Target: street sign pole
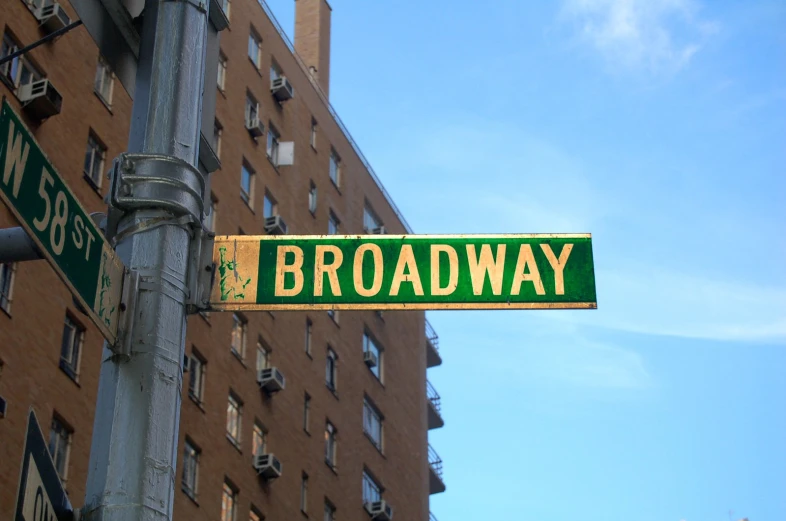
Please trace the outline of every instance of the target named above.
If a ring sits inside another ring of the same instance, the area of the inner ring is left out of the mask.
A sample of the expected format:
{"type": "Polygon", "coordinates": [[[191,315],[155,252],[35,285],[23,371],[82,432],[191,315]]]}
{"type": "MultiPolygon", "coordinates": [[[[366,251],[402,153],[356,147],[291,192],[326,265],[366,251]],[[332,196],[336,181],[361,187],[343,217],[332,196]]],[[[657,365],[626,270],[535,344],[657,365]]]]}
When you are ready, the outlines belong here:
{"type": "Polygon", "coordinates": [[[192,235],[201,231],[205,181],[196,169],[199,147],[202,83],[205,64],[206,35],[208,22],[207,1],[148,0],[145,7],[128,153],[115,162],[109,202],[119,219],[108,223],[107,233],[118,243],[116,251],[127,267],[140,276],[132,329],[128,333],[129,355],[116,355],[104,345],[83,516],[84,521],[168,521],[172,520],[186,322],[187,285],[192,235]]]}

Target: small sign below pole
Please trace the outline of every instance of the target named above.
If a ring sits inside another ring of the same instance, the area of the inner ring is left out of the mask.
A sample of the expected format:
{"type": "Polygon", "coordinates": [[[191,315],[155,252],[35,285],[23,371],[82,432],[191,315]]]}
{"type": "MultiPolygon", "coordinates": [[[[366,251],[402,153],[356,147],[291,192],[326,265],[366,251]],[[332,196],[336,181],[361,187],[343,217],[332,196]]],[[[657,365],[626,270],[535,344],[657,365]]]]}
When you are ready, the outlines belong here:
{"type": "Polygon", "coordinates": [[[61,482],[44,437],[33,410],[30,410],[25,442],[14,521],[70,521],[74,520],[72,507],[61,482]]]}

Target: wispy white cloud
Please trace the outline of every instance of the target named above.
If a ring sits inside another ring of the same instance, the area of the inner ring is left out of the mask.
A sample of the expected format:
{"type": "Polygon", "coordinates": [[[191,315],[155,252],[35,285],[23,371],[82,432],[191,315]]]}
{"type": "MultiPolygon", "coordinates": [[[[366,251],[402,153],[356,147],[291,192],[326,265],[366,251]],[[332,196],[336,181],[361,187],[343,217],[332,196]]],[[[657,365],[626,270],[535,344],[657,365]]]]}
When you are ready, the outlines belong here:
{"type": "Polygon", "coordinates": [[[685,67],[706,42],[708,37],[718,32],[720,25],[716,22],[699,17],[699,6],[692,0],[565,0],[561,14],[564,19],[574,23],[582,40],[589,43],[614,65],[629,68],[641,68],[656,72],[672,72],[685,67]]]}
{"type": "Polygon", "coordinates": [[[617,268],[597,269],[598,310],[591,313],[570,312],[544,315],[553,319],[640,333],[712,340],[777,343],[786,342],[786,288],[776,284],[769,286],[744,280],[733,273],[724,281],[692,273],[682,273],[644,264],[633,264],[622,262],[617,268]]]}
{"type": "Polygon", "coordinates": [[[586,335],[586,328],[573,324],[559,323],[530,316],[519,320],[510,321],[511,313],[477,312],[477,316],[484,326],[479,328],[476,321],[457,320],[446,331],[460,331],[461,343],[446,339],[455,350],[460,344],[475,347],[481,344],[486,355],[480,359],[467,352],[466,360],[474,366],[478,364],[489,364],[489,374],[510,373],[515,386],[535,386],[545,393],[550,389],[559,394],[572,391],[588,391],[645,390],[656,386],[655,380],[648,370],[645,358],[634,349],[613,342],[591,338],[586,335]]]}

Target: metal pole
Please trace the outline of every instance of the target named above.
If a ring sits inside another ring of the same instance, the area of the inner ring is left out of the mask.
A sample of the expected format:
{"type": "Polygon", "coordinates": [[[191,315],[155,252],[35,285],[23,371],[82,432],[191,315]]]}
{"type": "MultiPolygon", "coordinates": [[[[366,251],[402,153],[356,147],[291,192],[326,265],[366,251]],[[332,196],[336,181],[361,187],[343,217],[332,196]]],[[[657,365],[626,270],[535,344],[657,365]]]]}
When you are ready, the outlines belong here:
{"type": "Polygon", "coordinates": [[[0,229],[0,263],[7,263],[42,259],[43,257],[37,247],[24,229],[20,227],[0,229]]]}
{"type": "MultiPolygon", "coordinates": [[[[157,183],[150,183],[146,193],[148,200],[165,202],[125,211],[119,219],[117,252],[127,267],[138,272],[140,281],[128,356],[115,355],[104,345],[83,517],[84,521],[168,521],[172,519],[176,472],[186,320],[185,306],[190,232],[165,203],[203,190],[193,178],[175,178],[174,168],[170,164],[156,174],[157,183]],[[172,172],[173,183],[161,182],[162,173],[172,172]],[[144,226],[157,220],[158,226],[144,226]]],[[[197,166],[201,115],[201,94],[205,58],[208,6],[205,0],[146,0],[128,152],[166,156],[197,166]]]]}

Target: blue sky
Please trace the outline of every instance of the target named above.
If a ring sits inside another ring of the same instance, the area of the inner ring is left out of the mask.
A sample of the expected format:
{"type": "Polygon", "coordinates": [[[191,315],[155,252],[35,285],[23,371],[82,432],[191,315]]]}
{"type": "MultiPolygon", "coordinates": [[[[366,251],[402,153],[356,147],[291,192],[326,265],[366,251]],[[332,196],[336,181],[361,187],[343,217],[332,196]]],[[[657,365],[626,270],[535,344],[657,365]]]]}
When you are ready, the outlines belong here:
{"type": "MultiPolygon", "coordinates": [[[[430,433],[430,441],[445,461],[446,494],[432,496],[431,509],[440,521],[516,519],[546,521],[726,521],[747,516],[752,521],[786,520],[786,281],[786,209],[786,3],[779,1],[620,0],[496,1],[333,0],[331,100],[417,233],[589,232],[593,233],[599,307],[597,311],[430,312],[430,319],[440,335],[443,366],[429,370],[429,378],[442,395],[446,427],[430,433]]],[[[268,1],[290,35],[294,12],[292,0],[268,1]]]]}

